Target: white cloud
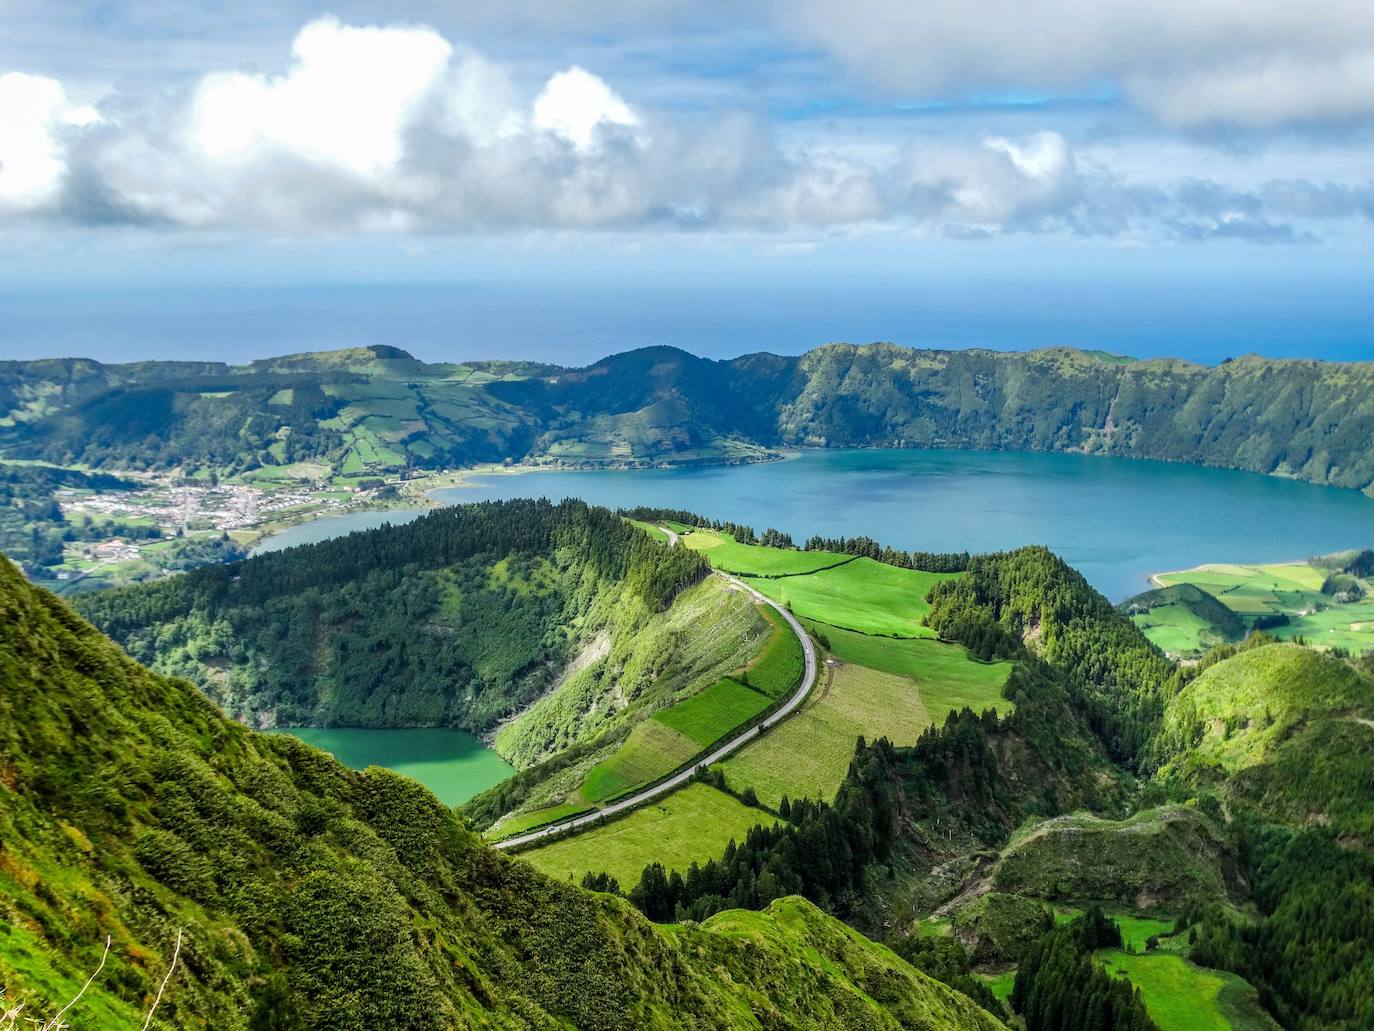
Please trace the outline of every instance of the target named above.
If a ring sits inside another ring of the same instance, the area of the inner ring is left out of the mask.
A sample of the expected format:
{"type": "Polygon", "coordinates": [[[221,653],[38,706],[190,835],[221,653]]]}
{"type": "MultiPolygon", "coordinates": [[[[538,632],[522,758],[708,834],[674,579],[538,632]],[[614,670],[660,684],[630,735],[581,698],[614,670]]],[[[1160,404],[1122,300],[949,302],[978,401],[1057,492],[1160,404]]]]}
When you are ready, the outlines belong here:
{"type": "Polygon", "coordinates": [[[98,122],[99,116],[91,107],[71,105],[61,82],[42,76],[11,72],[0,76],[0,211],[26,212],[41,209],[51,204],[58,198],[67,167],[63,127],[86,127],[98,122]]]}
{"type": "Polygon", "coordinates": [[[211,71],[180,92],[110,97],[100,113],[71,104],[60,82],[35,76],[0,77],[0,165],[0,212],[42,213],[77,224],[141,223],[191,230],[307,235],[356,233],[438,235],[519,231],[612,231],[666,228],[708,232],[786,233],[881,226],[966,237],[1035,233],[1139,239],[1233,237],[1269,241],[1310,239],[1310,222],[1372,217],[1368,185],[1307,181],[1292,169],[1240,177],[1233,163],[1208,180],[1185,166],[1157,167],[1103,144],[1078,152],[1064,133],[1042,130],[896,137],[880,147],[827,132],[825,149],[804,132],[783,137],[763,118],[739,112],[683,114],[633,103],[581,65],[535,77],[515,72],[425,26],[352,26],[328,17],[311,22],[298,32],[284,67],[275,72],[211,71]]]}
{"type": "Polygon", "coordinates": [[[1114,84],[1145,109],[1174,125],[1189,126],[1217,123],[1262,127],[1296,122],[1374,118],[1374,5],[1365,0],[1139,0],[928,0],[916,4],[905,0],[805,0],[776,6],[776,21],[831,53],[884,90],[906,97],[1099,89],[1114,84]]]}
{"type": "Polygon", "coordinates": [[[534,103],[533,124],[538,128],[553,132],[584,151],[592,147],[600,130],[605,126],[636,127],[640,121],[627,104],[607,86],[603,80],[580,67],[574,66],[551,77],[534,103]]]}
{"type": "Polygon", "coordinates": [[[371,175],[396,165],[403,151],[402,135],[422,101],[445,74],[453,48],[441,36],[427,28],[352,27],[327,17],[305,25],[291,46],[295,64],[287,74],[273,78],[236,72],[208,75],[199,85],[192,104],[190,138],[209,159],[248,158],[262,148],[273,148],[335,163],[359,175],[371,175]]]}

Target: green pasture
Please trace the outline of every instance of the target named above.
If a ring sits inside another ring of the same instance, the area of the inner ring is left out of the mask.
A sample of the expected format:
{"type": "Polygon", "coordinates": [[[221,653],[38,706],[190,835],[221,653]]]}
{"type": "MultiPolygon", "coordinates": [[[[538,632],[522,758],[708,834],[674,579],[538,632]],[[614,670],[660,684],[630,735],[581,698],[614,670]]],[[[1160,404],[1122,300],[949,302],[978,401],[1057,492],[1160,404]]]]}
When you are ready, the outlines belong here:
{"type": "MultiPolygon", "coordinates": [[[[1339,647],[1358,653],[1374,649],[1374,597],[1339,605],[1320,590],[1327,573],[1304,562],[1247,566],[1231,564],[1210,564],[1190,570],[1158,574],[1156,580],[1165,585],[1188,583],[1206,591],[1252,626],[1257,618],[1282,614],[1289,619],[1285,625],[1267,628],[1266,632],[1287,641],[1299,637],[1318,647],[1339,647]]],[[[1171,605],[1134,618],[1152,640],[1167,651],[1199,651],[1197,618],[1174,612],[1171,605]]]]}
{"type": "Polygon", "coordinates": [[[832,671],[822,670],[819,681],[805,705],[786,720],[720,764],[732,789],[741,790],[751,786],[763,804],[776,808],[784,794],[793,799],[807,797],[831,802],[846,774],[859,736],[872,740],[885,735],[896,745],[912,745],[931,720],[915,683],[909,679],[856,666],[840,665],[832,671]]]}
{"type": "Polygon", "coordinates": [[[731,534],[708,530],[695,530],[681,539],[684,545],[703,554],[714,568],[737,574],[771,577],[810,573],[823,568],[850,561],[852,556],[831,552],[784,549],[738,543],[731,534]]]}
{"type": "Polygon", "coordinates": [[[1276,1031],[1277,1026],[1260,1008],[1253,988],[1241,978],[1229,973],[1200,967],[1174,954],[1156,952],[1141,954],[1112,950],[1101,953],[1100,957],[1110,972],[1127,978],[1140,992],[1147,1011],[1161,1031],[1276,1031]]]}
{"type": "Polygon", "coordinates": [[[799,687],[804,670],[804,655],[802,645],[794,631],[777,612],[768,605],[759,605],[758,610],[772,627],[769,638],[760,652],[745,668],[742,677],[749,686],[775,700],[790,695],[799,687]]]}
{"type": "Polygon", "coordinates": [[[796,615],[867,634],[901,637],[935,637],[934,632],[921,624],[930,609],[925,597],[935,584],[962,575],[923,572],[887,565],[862,556],[842,565],[805,575],[776,579],[750,578],[750,585],[771,598],[789,607],[796,615]]]}
{"type": "Polygon", "coordinates": [[[961,645],[930,639],[901,639],[874,637],[817,622],[807,622],[808,629],[826,643],[831,654],[842,661],[914,679],[920,691],[923,704],[932,720],[942,720],[946,712],[968,707],[979,713],[986,708],[994,708],[1006,715],[1013,705],[1001,695],[1014,664],[1010,662],[982,662],[972,659],[961,645]]]}
{"type": "Polygon", "coordinates": [[[635,885],[645,866],[657,861],[670,869],[686,871],[692,862],[705,863],[708,859],[718,858],[730,840],[743,841],[750,828],[760,823],[775,823],[775,818],[707,785],[692,783],[627,815],[565,839],[522,853],[518,856],[552,877],[580,881],[585,873],[605,871],[615,877],[626,892],[635,885]]]}
{"type": "Polygon", "coordinates": [[[638,724],[620,747],[607,759],[589,769],[577,794],[584,802],[595,803],[609,801],[668,774],[685,764],[702,750],[702,745],[659,719],[647,719],[638,724]]]}
{"type": "Polygon", "coordinates": [[[704,748],[712,744],[734,728],[750,719],[770,706],[773,700],[766,695],[731,678],[724,678],[705,690],[655,714],[652,719],[662,723],[704,748]]]}

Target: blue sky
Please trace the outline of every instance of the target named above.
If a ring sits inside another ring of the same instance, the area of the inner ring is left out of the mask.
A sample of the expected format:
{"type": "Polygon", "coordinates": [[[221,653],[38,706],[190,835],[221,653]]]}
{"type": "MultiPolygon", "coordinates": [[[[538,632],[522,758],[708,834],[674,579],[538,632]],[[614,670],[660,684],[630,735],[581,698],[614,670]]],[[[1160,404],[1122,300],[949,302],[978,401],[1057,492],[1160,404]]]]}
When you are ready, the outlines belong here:
{"type": "Polygon", "coordinates": [[[1374,360],[1374,5],[1353,0],[1094,0],[687,2],[447,3],[92,3],[0,1],[0,350],[6,357],[84,353],[104,359],[254,355],[351,343],[393,342],[429,358],[525,355],[576,364],[639,343],[674,343],[711,356],[758,348],[794,352],[833,339],[892,339],[913,345],[1027,347],[1059,343],[1212,361],[1240,351],[1374,360]]]}

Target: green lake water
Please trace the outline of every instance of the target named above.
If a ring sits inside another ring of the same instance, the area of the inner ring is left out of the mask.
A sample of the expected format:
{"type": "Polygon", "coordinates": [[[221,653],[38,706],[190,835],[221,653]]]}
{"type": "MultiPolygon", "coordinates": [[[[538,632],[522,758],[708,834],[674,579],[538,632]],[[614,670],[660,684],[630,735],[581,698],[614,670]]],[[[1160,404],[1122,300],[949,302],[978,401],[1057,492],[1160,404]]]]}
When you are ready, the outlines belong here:
{"type": "Polygon", "coordinates": [[[331,753],[338,761],[357,770],[373,765],[380,766],[410,777],[425,785],[446,805],[456,806],[513,775],[514,769],[477,737],[467,732],[451,729],[292,728],[278,732],[291,734],[313,746],[331,753]]]}

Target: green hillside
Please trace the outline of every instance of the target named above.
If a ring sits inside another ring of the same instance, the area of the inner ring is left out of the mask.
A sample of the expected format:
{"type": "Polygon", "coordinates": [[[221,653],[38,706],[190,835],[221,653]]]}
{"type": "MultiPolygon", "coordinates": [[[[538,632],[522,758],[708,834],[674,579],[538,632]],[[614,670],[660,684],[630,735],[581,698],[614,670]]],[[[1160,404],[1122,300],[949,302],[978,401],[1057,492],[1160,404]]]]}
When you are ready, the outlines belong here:
{"type": "Polygon", "coordinates": [[[1240,878],[1220,832],[1204,815],[1179,806],[1147,810],[1120,822],[1082,814],[1061,816],[1023,826],[1009,841],[990,877],[998,891],[1052,900],[1086,900],[1124,904],[1139,910],[1161,909],[1172,914],[1189,905],[1226,901],[1229,892],[1239,891],[1240,878]]]}
{"type": "Polygon", "coordinates": [[[1188,656],[1199,654],[1215,646],[1240,640],[1248,630],[1244,620],[1213,595],[1193,583],[1180,583],[1150,591],[1123,602],[1120,606],[1153,643],[1170,654],[1188,656]]]}
{"type": "Polygon", "coordinates": [[[1374,787],[1368,775],[1374,744],[1374,680],[1345,661],[1291,644],[1259,643],[1214,663],[1184,687],[1166,709],[1158,747],[1165,764],[1161,773],[1207,787],[1280,821],[1333,823],[1367,833],[1374,831],[1374,787]]]}
{"type": "Polygon", "coordinates": [[[28,1015],[51,1016],[97,968],[104,937],[111,937],[108,962],[65,1018],[72,1028],[138,1027],[171,963],[178,932],[185,937],[152,1025],[173,1028],[679,1028],[729,1028],[994,1028],[1000,1025],[972,1003],[800,900],[779,902],[767,911],[672,929],[655,927],[620,900],[546,879],[527,865],[494,854],[416,784],[378,769],[355,773],[287,736],[261,736],[220,716],[191,686],[142,670],[52,596],[26,584],[13,566],[0,560],[0,841],[0,983],[28,1015]]]}
{"type": "Polygon", "coordinates": [[[831,344],[794,357],[759,354],[713,362],[664,346],[620,353],[582,369],[561,369],[525,362],[423,363],[394,348],[372,347],[282,357],[243,365],[163,362],[110,365],[79,359],[0,363],[0,448],[8,456],[113,468],[201,467],[236,473],[311,459],[348,475],[510,460],[606,465],[752,461],[772,456],[778,446],[957,447],[1104,453],[1238,468],[1364,490],[1374,484],[1374,459],[1366,445],[1374,395],[1374,369],[1364,365],[1244,357],[1212,368],[1170,359],[1127,361],[1108,354],[1055,348],[1032,352],[940,351],[885,344],[831,344]]]}
{"type": "MultiPolygon", "coordinates": [[[[139,659],[161,672],[189,678],[228,713],[260,725],[455,726],[481,732],[542,696],[603,635],[605,657],[624,664],[626,691],[685,690],[696,674],[708,683],[715,667],[710,657],[693,657],[694,642],[684,639],[653,650],[651,667],[635,657],[636,636],[707,570],[692,553],[659,547],[611,513],[578,502],[514,501],[447,508],[408,524],[259,556],[235,565],[200,568],[181,578],[84,596],[80,610],[139,659]]],[[[575,713],[582,725],[535,717],[528,737],[512,736],[507,754],[522,765],[539,758],[563,735],[577,741],[607,728],[575,713]]],[[[741,642],[759,636],[746,610],[741,642]]],[[[665,644],[646,636],[644,646],[665,644]]]]}
{"type": "Polygon", "coordinates": [[[1368,553],[1352,552],[1342,555],[1319,557],[1306,562],[1263,565],[1209,564],[1190,570],[1157,574],[1156,581],[1167,586],[1124,603],[1136,621],[1157,645],[1171,652],[1199,652],[1217,644],[1238,640],[1248,630],[1260,630],[1283,640],[1300,640],[1318,647],[1360,653],[1374,649],[1374,601],[1369,600],[1368,553]]]}

